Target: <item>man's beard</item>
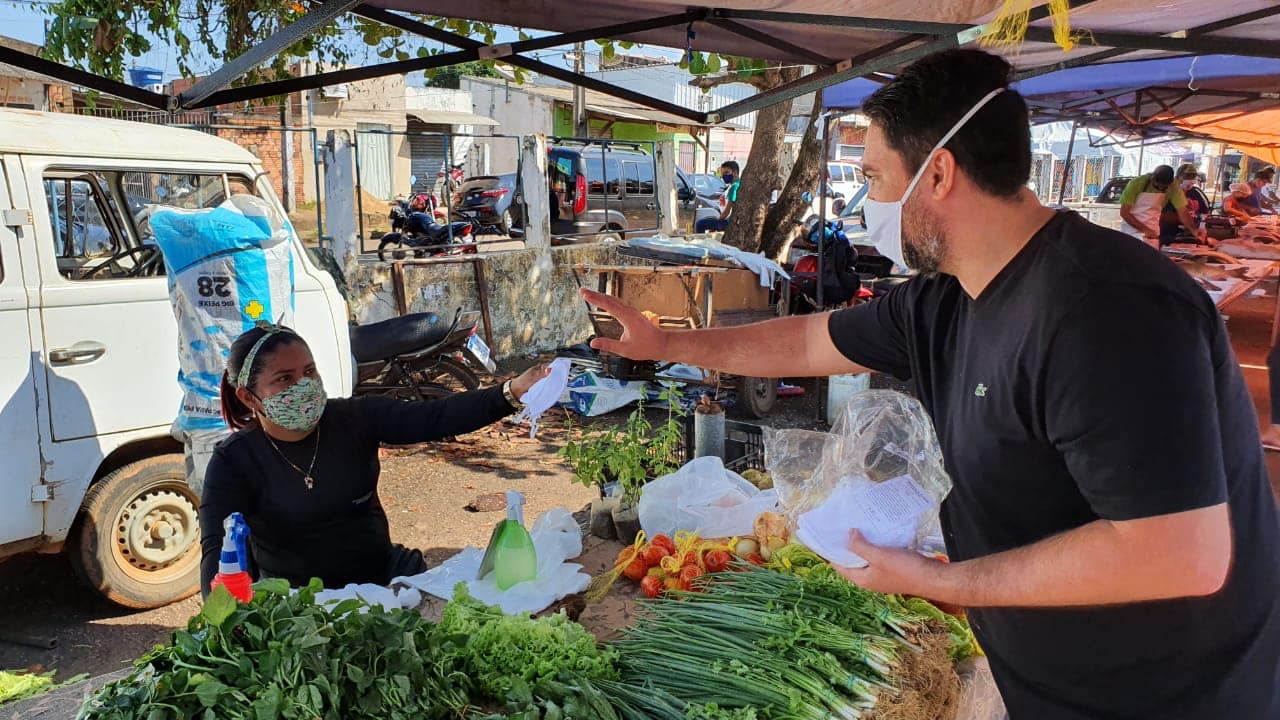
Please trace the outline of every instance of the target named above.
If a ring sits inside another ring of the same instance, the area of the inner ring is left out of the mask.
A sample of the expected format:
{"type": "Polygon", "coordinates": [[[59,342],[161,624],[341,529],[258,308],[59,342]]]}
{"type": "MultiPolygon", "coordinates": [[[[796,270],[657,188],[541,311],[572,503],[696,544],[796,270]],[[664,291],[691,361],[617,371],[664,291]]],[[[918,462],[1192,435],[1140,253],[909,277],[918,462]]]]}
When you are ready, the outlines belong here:
{"type": "Polygon", "coordinates": [[[904,205],[902,229],[903,254],[907,264],[921,274],[929,275],[939,273],[948,259],[949,243],[943,224],[935,213],[917,206],[904,205]]]}

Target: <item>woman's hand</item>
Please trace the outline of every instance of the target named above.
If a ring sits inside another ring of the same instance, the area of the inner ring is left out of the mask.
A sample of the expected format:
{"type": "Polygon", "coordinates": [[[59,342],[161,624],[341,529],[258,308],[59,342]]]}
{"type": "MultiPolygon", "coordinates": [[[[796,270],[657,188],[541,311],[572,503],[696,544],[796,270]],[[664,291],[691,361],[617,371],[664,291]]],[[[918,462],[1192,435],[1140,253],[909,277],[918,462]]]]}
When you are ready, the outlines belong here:
{"type": "Polygon", "coordinates": [[[522,402],[526,393],[535,383],[548,375],[551,369],[549,364],[540,364],[534,366],[527,370],[511,382],[511,393],[518,400],[522,402]]]}

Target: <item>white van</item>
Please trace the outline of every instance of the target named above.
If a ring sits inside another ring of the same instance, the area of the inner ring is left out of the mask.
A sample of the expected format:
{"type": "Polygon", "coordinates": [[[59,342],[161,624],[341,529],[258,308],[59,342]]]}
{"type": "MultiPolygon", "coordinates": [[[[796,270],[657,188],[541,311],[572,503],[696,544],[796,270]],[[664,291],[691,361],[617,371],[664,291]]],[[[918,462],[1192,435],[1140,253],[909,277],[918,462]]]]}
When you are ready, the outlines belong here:
{"type": "Polygon", "coordinates": [[[827,162],[829,184],[834,191],[840,194],[845,202],[849,202],[856,192],[866,182],[860,166],[849,162],[827,162]]]}
{"type": "MultiPolygon", "coordinates": [[[[65,549],[81,577],[105,597],[130,608],[156,607],[192,594],[198,588],[199,562],[198,495],[185,483],[182,445],[169,434],[179,406],[177,334],[162,262],[143,219],[157,204],[196,208],[217,206],[234,193],[251,193],[281,208],[257,158],[237,145],[197,131],[71,115],[0,109],[0,422],[0,558],[28,551],[52,553],[65,549]]],[[[294,237],[297,331],[310,342],[325,385],[334,396],[350,394],[353,374],[345,303],[330,276],[315,265],[294,237]]]]}

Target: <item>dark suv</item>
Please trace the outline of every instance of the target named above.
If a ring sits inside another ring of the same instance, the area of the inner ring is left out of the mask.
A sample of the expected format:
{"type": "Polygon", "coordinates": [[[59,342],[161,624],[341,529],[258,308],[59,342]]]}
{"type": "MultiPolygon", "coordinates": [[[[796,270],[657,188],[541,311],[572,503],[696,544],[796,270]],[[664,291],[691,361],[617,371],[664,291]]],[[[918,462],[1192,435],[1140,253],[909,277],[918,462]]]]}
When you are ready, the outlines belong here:
{"type": "MultiPolygon", "coordinates": [[[[582,144],[556,143],[548,147],[548,191],[555,193],[551,208],[551,232],[559,242],[592,241],[612,236],[621,239],[629,232],[656,231],[659,225],[654,158],[642,150],[640,144],[603,140],[598,143],[582,144]]],[[[684,173],[677,169],[676,186],[677,192],[676,227],[685,230],[691,227],[697,198],[693,186],[684,173]]],[[[519,207],[513,204],[512,213],[518,212],[519,207]]]]}

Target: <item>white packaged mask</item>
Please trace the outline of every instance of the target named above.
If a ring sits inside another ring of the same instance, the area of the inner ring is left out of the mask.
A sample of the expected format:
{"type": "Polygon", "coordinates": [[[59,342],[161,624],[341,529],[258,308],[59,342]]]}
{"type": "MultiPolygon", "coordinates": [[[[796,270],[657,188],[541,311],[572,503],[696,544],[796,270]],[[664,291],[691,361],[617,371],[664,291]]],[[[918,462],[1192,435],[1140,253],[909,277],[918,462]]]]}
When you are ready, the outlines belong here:
{"type": "Polygon", "coordinates": [[[904,256],[902,232],[902,217],[903,207],[921,178],[933,155],[947,143],[973,116],[992,99],[1006,89],[997,88],[986,95],[958,120],[930,151],[910,182],[901,198],[896,201],[889,202],[873,200],[868,196],[864,201],[864,218],[866,225],[868,238],[880,254],[891,259],[895,264],[909,269],[904,256]]]}

